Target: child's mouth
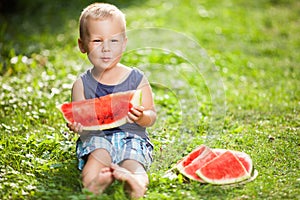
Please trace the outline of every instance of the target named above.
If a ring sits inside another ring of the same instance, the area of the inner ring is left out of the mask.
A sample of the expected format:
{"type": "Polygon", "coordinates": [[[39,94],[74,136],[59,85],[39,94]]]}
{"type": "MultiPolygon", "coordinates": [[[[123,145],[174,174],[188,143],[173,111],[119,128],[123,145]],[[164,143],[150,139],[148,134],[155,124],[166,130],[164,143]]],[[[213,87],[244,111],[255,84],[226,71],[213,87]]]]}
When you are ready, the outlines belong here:
{"type": "Polygon", "coordinates": [[[104,62],[108,62],[112,59],[109,57],[101,57],[101,60],[104,62]]]}

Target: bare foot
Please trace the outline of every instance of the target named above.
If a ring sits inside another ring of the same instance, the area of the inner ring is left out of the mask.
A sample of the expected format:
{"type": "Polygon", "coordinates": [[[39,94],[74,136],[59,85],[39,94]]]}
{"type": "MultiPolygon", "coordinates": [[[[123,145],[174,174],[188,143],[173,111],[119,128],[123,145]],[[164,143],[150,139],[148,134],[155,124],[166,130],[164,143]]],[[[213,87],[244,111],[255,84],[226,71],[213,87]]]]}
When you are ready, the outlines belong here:
{"type": "Polygon", "coordinates": [[[109,167],[105,167],[101,169],[97,178],[96,182],[99,193],[102,193],[113,181],[114,180],[111,169],[109,167]]]}
{"type": "Polygon", "coordinates": [[[99,194],[103,193],[103,192],[113,181],[114,180],[111,169],[108,167],[103,167],[105,168],[101,168],[99,174],[89,183],[88,183],[86,187],[92,192],[95,194],[99,194]]]}
{"type": "Polygon", "coordinates": [[[146,186],[141,183],[138,178],[139,177],[135,175],[126,169],[115,164],[112,164],[111,167],[113,170],[113,175],[115,179],[126,182],[130,188],[129,187],[129,191],[131,198],[136,199],[142,198],[144,195],[146,191],[146,186]]]}
{"type": "Polygon", "coordinates": [[[98,176],[98,180],[97,185],[98,183],[99,187],[100,192],[103,192],[113,181],[114,180],[113,175],[111,169],[112,168],[106,167],[105,167],[101,169],[99,174],[98,176]]]}

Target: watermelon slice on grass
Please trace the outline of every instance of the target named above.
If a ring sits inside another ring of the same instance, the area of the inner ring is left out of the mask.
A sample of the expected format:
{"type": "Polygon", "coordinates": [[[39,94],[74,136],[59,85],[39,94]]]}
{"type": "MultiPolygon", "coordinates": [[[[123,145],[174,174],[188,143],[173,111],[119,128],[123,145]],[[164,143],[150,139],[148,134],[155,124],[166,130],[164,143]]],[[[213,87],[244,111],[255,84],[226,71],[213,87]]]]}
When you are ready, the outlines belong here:
{"type": "Polygon", "coordinates": [[[195,159],[204,152],[208,150],[210,148],[204,145],[201,145],[195,149],[186,156],[177,162],[176,166],[175,167],[178,171],[182,171],[182,169],[183,169],[191,163],[195,159]]]}
{"type": "Polygon", "coordinates": [[[230,151],[226,151],[226,152],[221,154],[215,158],[208,162],[202,167],[196,171],[196,174],[207,183],[216,184],[230,184],[240,182],[244,180],[249,179],[251,176],[245,168],[244,166],[234,153],[230,151]]]}
{"type": "Polygon", "coordinates": [[[201,182],[204,182],[196,173],[197,170],[202,167],[208,162],[218,156],[217,155],[217,154],[213,152],[210,148],[206,147],[204,151],[188,165],[183,168],[180,172],[181,173],[185,176],[193,180],[201,182]]]}
{"type": "Polygon", "coordinates": [[[132,90],[130,91],[115,93],[111,94],[97,98],[74,102],[66,103],[62,104],[57,107],[62,113],[66,121],[69,123],[77,122],[82,124],[84,130],[102,130],[117,127],[122,125],[127,122],[127,115],[130,109],[134,106],[141,105],[141,90],[132,90]]]}
{"type": "Polygon", "coordinates": [[[253,167],[252,160],[249,155],[243,152],[236,151],[223,149],[211,149],[205,145],[201,145],[194,150],[178,162],[173,169],[169,170],[165,176],[166,177],[172,177],[174,180],[175,174],[171,171],[175,169],[180,173],[191,180],[194,180],[203,183],[208,183],[220,185],[228,184],[243,184],[249,182],[253,180],[257,177],[258,173],[253,167]],[[204,167],[202,175],[199,175],[199,171],[204,167]],[[237,172],[237,170],[240,170],[240,174],[237,175],[232,172],[237,172]],[[214,168],[219,168],[218,170],[210,171],[214,168]],[[207,164],[214,161],[214,164],[207,164]],[[222,172],[223,176],[219,176],[222,172]]]}
{"type": "Polygon", "coordinates": [[[239,160],[243,165],[248,173],[251,174],[253,173],[253,165],[251,157],[247,154],[246,153],[232,150],[220,149],[213,149],[214,152],[218,155],[220,155],[226,152],[227,151],[231,151],[239,160]]]}

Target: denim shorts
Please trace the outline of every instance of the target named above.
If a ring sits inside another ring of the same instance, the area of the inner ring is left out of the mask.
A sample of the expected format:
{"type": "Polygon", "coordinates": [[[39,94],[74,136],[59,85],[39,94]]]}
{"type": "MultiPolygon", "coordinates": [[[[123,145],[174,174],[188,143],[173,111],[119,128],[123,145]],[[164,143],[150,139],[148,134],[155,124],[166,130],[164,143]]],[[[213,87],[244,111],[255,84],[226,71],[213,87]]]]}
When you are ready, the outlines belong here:
{"type": "Polygon", "coordinates": [[[76,151],[79,162],[77,167],[82,170],[87,160],[88,155],[93,151],[97,149],[103,148],[103,149],[107,150],[111,157],[113,163],[118,164],[125,160],[135,160],[142,164],[146,170],[148,170],[153,160],[152,156],[153,146],[149,140],[141,137],[135,134],[130,133],[126,132],[119,132],[103,136],[93,136],[83,141],[79,138],[77,142],[76,151]]]}

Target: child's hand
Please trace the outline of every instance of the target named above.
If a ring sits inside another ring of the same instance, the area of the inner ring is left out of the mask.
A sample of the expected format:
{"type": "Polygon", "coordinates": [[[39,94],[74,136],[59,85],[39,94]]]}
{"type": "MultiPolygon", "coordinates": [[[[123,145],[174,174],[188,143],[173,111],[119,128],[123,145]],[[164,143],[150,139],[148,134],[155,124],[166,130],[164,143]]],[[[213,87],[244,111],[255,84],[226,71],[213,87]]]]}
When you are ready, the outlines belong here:
{"type": "Polygon", "coordinates": [[[83,131],[83,127],[80,123],[74,122],[75,123],[70,124],[72,123],[68,123],[67,126],[69,129],[69,130],[77,133],[81,133],[83,131]]]}
{"type": "Polygon", "coordinates": [[[133,123],[138,121],[143,117],[143,113],[145,109],[143,106],[134,106],[136,107],[132,107],[130,111],[128,113],[128,118],[127,118],[129,123],[133,123]]]}

